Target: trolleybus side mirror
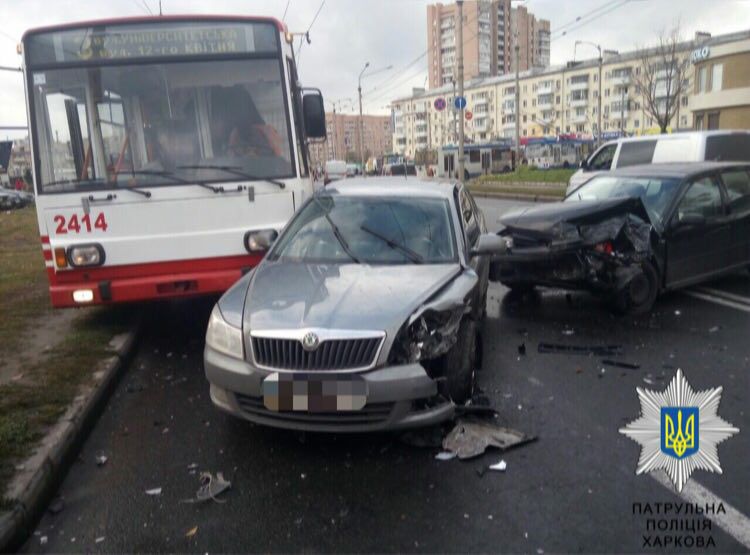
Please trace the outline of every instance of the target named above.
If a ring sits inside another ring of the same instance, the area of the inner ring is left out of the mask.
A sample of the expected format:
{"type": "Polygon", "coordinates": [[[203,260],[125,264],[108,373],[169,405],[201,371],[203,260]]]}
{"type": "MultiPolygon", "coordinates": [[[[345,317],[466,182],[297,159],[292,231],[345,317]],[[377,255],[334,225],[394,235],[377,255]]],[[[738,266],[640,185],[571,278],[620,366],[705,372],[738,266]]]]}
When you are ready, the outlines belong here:
{"type": "Polygon", "coordinates": [[[315,89],[306,89],[302,101],[302,110],[305,133],[307,138],[316,139],[324,139],[326,136],[326,129],[325,112],[323,98],[321,92],[315,89]]]}

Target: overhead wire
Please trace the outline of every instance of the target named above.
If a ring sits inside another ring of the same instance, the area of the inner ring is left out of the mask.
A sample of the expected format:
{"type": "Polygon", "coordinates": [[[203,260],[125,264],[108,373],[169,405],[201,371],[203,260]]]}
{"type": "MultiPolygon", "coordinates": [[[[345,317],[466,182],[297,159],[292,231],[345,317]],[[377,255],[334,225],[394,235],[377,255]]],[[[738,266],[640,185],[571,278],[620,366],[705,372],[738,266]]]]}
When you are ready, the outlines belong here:
{"type": "Polygon", "coordinates": [[[308,37],[308,35],[319,15],[324,5],[326,0],[322,0],[320,5],[313,18],[310,24],[304,34],[300,38],[301,40],[295,58],[297,58],[297,63],[299,66],[299,57],[303,46],[308,37]]]}
{"type": "Polygon", "coordinates": [[[282,22],[286,21],[285,20],[290,3],[291,0],[287,0],[285,8],[283,14],[282,18],[282,22]]]}

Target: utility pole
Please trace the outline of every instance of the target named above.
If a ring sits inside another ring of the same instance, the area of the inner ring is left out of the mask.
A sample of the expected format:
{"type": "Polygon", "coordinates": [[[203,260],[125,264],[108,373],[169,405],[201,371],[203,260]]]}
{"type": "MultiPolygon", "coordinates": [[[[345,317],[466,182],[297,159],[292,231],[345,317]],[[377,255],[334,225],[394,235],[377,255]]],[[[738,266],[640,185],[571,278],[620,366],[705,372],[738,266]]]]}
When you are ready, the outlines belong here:
{"type": "Polygon", "coordinates": [[[515,40],[514,52],[515,50],[515,132],[515,137],[516,157],[514,167],[514,171],[518,168],[521,159],[520,138],[520,90],[519,67],[519,53],[520,47],[518,37],[518,32],[517,29],[514,36],[515,40]]]}
{"type": "Polygon", "coordinates": [[[620,122],[621,136],[624,136],[625,123],[624,120],[624,114],[625,108],[624,110],[625,94],[625,87],[621,85],[621,115],[620,122]]]}
{"type": "MultiPolygon", "coordinates": [[[[457,42],[457,46],[458,90],[459,97],[464,97],[464,74],[463,51],[463,0],[456,0],[457,10],[457,28],[456,32],[457,42]]],[[[458,179],[463,181],[464,177],[464,106],[462,105],[459,116],[459,134],[458,157],[458,179]]]]}
{"type": "Polygon", "coordinates": [[[452,110],[453,114],[452,139],[452,143],[457,144],[458,142],[458,130],[457,126],[456,119],[457,110],[455,105],[456,91],[456,81],[455,76],[452,80],[453,96],[452,110]]]}
{"type": "Polygon", "coordinates": [[[598,105],[597,112],[598,120],[597,127],[598,125],[597,134],[597,146],[601,146],[602,142],[601,138],[602,136],[602,70],[603,60],[602,55],[601,46],[597,45],[599,52],[599,74],[598,79],[599,83],[598,92],[598,105]]]}
{"type": "Polygon", "coordinates": [[[363,124],[362,101],[362,91],[361,84],[362,76],[371,63],[367,62],[359,75],[358,82],[359,111],[358,133],[359,143],[359,155],[363,171],[365,163],[364,159],[363,136],[363,124]]]}

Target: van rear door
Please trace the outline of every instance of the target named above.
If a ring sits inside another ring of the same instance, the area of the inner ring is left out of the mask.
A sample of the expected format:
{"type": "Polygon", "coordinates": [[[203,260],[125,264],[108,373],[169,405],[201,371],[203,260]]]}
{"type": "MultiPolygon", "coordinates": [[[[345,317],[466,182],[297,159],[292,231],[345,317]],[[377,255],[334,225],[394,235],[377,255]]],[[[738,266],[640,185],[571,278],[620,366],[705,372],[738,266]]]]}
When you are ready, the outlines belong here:
{"type": "Polygon", "coordinates": [[[723,134],[710,135],[706,137],[705,156],[705,160],[732,161],[750,161],[750,133],[729,133],[723,134]]]}

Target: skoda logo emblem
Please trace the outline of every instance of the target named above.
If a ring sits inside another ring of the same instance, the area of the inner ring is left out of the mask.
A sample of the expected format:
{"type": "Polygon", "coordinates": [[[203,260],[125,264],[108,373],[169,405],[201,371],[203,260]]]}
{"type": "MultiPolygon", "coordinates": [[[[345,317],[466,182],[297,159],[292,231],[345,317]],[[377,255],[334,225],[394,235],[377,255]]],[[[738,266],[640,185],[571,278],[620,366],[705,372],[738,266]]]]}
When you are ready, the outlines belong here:
{"type": "Polygon", "coordinates": [[[309,351],[314,351],[318,347],[319,343],[319,338],[316,334],[312,332],[308,332],[303,336],[302,341],[302,345],[304,350],[309,351]]]}

